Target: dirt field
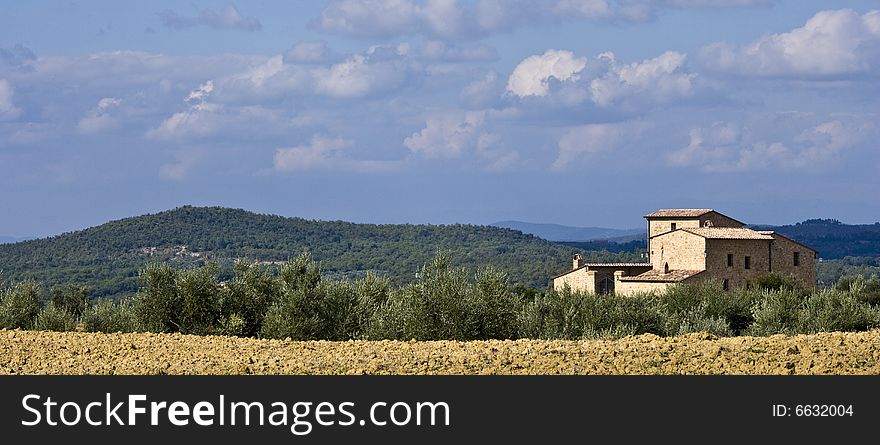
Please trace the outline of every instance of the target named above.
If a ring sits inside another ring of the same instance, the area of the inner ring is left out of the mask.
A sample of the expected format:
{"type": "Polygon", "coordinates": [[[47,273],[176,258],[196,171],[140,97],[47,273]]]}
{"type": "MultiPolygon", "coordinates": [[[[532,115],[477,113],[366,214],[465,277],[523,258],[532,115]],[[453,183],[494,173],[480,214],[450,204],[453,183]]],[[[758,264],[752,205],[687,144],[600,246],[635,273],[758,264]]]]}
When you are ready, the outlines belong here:
{"type": "Polygon", "coordinates": [[[190,336],[175,334],[106,334],[0,331],[0,373],[7,374],[880,374],[880,330],[865,333],[826,333],[818,335],[718,338],[704,333],[668,338],[646,335],[615,340],[573,341],[540,341],[416,342],[382,341],[314,342],[190,336]]]}

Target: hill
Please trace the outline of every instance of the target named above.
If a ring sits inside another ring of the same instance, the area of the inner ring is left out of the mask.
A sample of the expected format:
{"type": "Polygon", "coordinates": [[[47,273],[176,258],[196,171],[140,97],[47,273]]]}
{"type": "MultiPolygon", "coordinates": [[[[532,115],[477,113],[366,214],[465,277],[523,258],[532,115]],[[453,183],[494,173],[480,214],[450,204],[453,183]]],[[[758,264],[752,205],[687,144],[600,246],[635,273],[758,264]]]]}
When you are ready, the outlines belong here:
{"type": "MultiPolygon", "coordinates": [[[[0,280],[34,279],[49,287],[73,282],[91,287],[95,296],[119,296],[137,291],[139,270],[149,261],[170,261],[182,267],[202,264],[207,260],[217,260],[228,274],[234,260],[240,258],[264,262],[280,262],[309,250],[329,276],[359,276],[371,271],[389,276],[396,283],[406,283],[441,248],[449,250],[457,265],[473,268],[492,264],[508,273],[512,284],[541,288],[547,285],[551,276],[567,269],[574,249],[513,230],[487,226],[463,225],[358,224],[339,221],[319,221],[259,214],[237,209],[193,207],[186,206],[172,210],[114,221],[92,228],[43,239],[0,245],[0,280]]],[[[637,255],[625,253],[587,252],[587,259],[621,261],[634,260],[637,255]]]]}
{"type": "Polygon", "coordinates": [[[554,224],[531,223],[519,221],[502,221],[491,224],[492,226],[513,229],[551,241],[578,242],[585,241],[614,239],[623,242],[644,238],[644,229],[619,229],[595,227],[579,227],[554,224]]]}

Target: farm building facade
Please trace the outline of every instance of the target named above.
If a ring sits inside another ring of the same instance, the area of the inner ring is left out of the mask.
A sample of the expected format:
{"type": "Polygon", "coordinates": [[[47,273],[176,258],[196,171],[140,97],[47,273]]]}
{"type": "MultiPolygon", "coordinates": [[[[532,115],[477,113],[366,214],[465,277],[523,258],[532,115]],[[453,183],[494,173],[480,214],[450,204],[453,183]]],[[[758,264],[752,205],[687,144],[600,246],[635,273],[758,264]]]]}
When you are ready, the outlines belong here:
{"type": "Polygon", "coordinates": [[[553,278],[554,289],[559,290],[567,286],[574,290],[595,293],[613,293],[619,295],[629,295],[641,292],[662,291],[671,285],[679,283],[695,283],[706,280],[719,280],[725,290],[749,286],[749,282],[760,275],[772,272],[796,278],[809,288],[814,288],[816,281],[816,250],[771,231],[758,231],[746,228],[745,224],[711,209],[664,209],[645,215],[648,225],[648,243],[649,263],[585,263],[579,253],[574,256],[572,269],[553,278]]]}

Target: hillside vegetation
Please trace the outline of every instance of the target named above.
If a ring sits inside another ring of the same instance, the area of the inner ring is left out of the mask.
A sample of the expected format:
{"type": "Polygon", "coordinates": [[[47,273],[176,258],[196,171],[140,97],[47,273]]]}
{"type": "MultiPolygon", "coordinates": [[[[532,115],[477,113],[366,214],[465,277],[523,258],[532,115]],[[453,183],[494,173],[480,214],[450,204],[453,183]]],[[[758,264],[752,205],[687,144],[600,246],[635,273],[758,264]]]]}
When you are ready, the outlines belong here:
{"type": "MultiPolygon", "coordinates": [[[[545,288],[551,276],[567,269],[574,249],[513,230],[486,226],[464,225],[357,224],[339,221],[317,221],[253,213],[242,210],[219,208],[183,207],[168,211],[113,221],[96,227],[49,238],[0,246],[0,281],[36,280],[48,288],[71,283],[88,286],[96,297],[134,294],[138,287],[138,272],[150,261],[168,262],[177,267],[202,266],[207,258],[219,262],[221,279],[231,278],[233,259],[246,259],[259,262],[283,262],[307,250],[327,274],[332,277],[363,277],[368,270],[389,277],[395,285],[411,282],[416,271],[433,257],[440,248],[450,252],[458,265],[472,268],[490,264],[506,270],[513,284],[538,288],[545,288]]],[[[633,253],[614,254],[599,251],[585,253],[588,260],[632,261],[639,256],[633,253]]]]}

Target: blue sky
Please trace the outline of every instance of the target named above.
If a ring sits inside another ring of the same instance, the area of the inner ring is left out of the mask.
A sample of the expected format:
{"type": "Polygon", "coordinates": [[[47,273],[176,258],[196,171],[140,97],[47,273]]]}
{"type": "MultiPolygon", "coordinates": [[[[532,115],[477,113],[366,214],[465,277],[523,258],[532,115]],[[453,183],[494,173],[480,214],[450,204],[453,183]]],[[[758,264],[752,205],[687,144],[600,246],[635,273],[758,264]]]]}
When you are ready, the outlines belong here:
{"type": "Polygon", "coordinates": [[[853,224],[880,221],[880,137],[880,10],[874,1],[672,0],[366,0],[334,0],[317,2],[262,1],[116,2],[3,2],[0,9],[0,235],[45,236],[186,204],[227,206],[290,216],[362,222],[483,223],[512,219],[578,225],[641,227],[641,215],[659,207],[712,207],[750,223],[789,223],[813,217],[834,217],[853,224]]]}

